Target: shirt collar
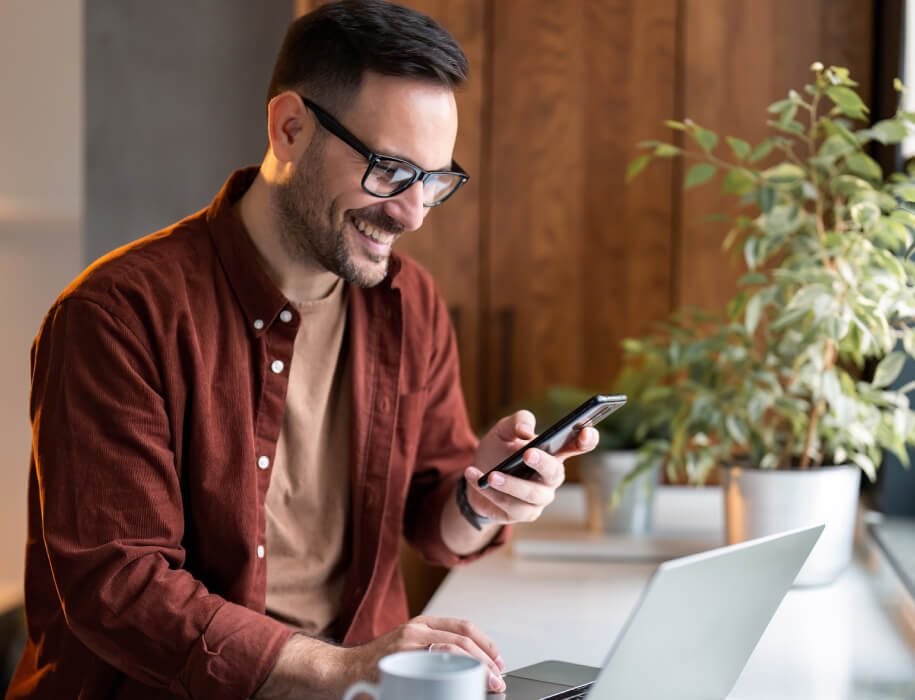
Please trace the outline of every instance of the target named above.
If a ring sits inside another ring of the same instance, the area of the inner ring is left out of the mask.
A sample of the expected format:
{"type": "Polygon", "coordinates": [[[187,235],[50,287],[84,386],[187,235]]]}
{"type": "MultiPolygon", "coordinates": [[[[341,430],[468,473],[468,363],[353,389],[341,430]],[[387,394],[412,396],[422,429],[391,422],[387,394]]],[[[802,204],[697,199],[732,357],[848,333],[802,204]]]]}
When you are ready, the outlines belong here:
{"type": "MultiPolygon", "coordinates": [[[[233,206],[251,186],[259,171],[257,165],[238,170],[231,175],[206,212],[206,220],[217,254],[249,324],[260,334],[274,322],[281,311],[291,304],[271,279],[260,263],[257,251],[242,223],[233,213],[233,206]]],[[[398,255],[392,253],[387,276],[375,289],[389,290],[400,287],[399,273],[401,268],[401,262],[398,255]]]]}

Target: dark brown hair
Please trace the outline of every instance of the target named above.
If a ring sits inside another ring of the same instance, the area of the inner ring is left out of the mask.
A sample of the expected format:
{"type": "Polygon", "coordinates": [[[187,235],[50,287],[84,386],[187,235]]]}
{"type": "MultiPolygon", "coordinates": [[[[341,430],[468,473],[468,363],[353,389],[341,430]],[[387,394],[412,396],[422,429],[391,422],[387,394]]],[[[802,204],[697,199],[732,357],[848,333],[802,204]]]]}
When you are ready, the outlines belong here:
{"type": "Polygon", "coordinates": [[[324,5],[292,22],[279,52],[267,96],[267,102],[285,90],[296,89],[332,111],[342,110],[356,94],[366,70],[385,75],[428,81],[452,89],[459,87],[467,80],[468,66],[466,56],[452,35],[434,20],[419,12],[385,0],[341,0],[324,5]]]}

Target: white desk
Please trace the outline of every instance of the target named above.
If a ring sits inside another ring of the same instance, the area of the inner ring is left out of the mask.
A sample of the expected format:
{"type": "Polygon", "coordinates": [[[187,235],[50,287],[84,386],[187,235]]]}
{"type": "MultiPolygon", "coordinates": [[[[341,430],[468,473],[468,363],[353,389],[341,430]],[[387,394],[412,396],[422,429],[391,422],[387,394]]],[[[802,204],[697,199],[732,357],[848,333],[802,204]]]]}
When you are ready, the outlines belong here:
{"type": "MultiPolygon", "coordinates": [[[[556,501],[537,523],[519,527],[515,538],[518,552],[507,549],[451,572],[425,610],[427,614],[471,619],[497,642],[509,670],[550,658],[600,666],[636,602],[656,563],[636,560],[648,549],[645,541],[588,539],[584,529],[584,499],[579,486],[569,485],[561,488],[556,501]],[[629,561],[607,559],[616,553],[631,557],[629,561]]],[[[899,584],[873,554],[859,552],[852,566],[833,585],[789,592],[756,648],[729,698],[733,700],[874,700],[878,698],[915,698],[915,639],[912,634],[912,604],[899,584]]],[[[678,540],[669,537],[677,532],[684,552],[723,542],[723,521],[719,489],[661,488],[656,504],[655,527],[663,554],[676,554],[678,540]]],[[[662,673],[663,659],[657,659],[657,667],[662,673]]]]}

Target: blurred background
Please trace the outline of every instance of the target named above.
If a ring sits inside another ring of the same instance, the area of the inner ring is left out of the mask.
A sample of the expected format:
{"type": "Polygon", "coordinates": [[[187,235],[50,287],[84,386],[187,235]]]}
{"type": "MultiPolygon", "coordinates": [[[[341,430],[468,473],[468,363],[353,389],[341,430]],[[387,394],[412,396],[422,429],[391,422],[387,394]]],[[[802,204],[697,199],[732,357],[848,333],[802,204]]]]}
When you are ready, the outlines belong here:
{"type": "MultiPolygon", "coordinates": [[[[423,231],[404,238],[400,246],[432,271],[448,302],[460,344],[464,388],[473,425],[483,429],[503,408],[555,384],[596,387],[609,385],[619,369],[621,339],[643,333],[673,310],[687,304],[716,309],[732,295],[741,268],[720,251],[725,225],[704,220],[705,213],[728,210],[713,189],[683,192],[680,162],[658,161],[630,185],[624,182],[626,168],[644,139],[679,140],[662,122],[687,117],[711,129],[755,143],[766,137],[765,106],[808,81],[813,61],[849,67],[875,120],[893,113],[892,77],[902,74],[903,0],[407,0],[451,29],[471,59],[472,81],[458,96],[461,124],[455,157],[473,177],[454,202],[431,214],[423,231]]],[[[28,421],[29,347],[47,309],[62,288],[97,256],[207,206],[233,169],[260,161],[266,144],[264,99],[275,54],[290,18],[319,4],[312,0],[41,0],[0,0],[0,307],[8,322],[0,340],[0,437],[6,446],[0,493],[0,580],[6,595],[17,596],[21,586],[30,431],[28,421]]]]}

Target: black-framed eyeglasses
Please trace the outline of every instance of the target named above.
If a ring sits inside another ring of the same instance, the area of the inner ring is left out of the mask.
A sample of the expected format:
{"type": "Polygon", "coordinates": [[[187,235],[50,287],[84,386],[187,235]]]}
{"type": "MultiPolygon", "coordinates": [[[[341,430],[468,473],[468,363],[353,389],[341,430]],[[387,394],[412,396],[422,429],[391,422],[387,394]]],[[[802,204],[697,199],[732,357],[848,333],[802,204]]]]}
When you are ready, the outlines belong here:
{"type": "Polygon", "coordinates": [[[470,176],[452,159],[452,171],[426,171],[413,163],[397,157],[374,153],[332,116],[317,104],[303,96],[299,95],[306,107],[312,110],[319,123],[328,131],[342,140],[368,160],[368,166],[362,179],[361,186],[368,193],[376,197],[387,198],[395,196],[407,189],[419,179],[422,183],[424,207],[434,207],[443,203],[465,184],[470,176]]]}

